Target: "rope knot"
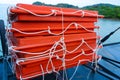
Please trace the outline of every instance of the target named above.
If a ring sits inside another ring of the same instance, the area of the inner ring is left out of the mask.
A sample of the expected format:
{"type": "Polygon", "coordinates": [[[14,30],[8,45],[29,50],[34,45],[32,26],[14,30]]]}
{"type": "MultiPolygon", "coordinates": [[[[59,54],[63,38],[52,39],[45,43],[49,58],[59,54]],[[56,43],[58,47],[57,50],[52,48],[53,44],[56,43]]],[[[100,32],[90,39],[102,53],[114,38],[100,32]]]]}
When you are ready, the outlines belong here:
{"type": "Polygon", "coordinates": [[[55,17],[57,15],[57,11],[55,10],[51,10],[55,17]]]}
{"type": "Polygon", "coordinates": [[[83,49],[81,49],[82,51],[83,56],[85,53],[83,49]]]}
{"type": "Polygon", "coordinates": [[[50,27],[49,25],[48,28],[48,33],[51,34],[50,27]]]}
{"type": "Polygon", "coordinates": [[[14,47],[17,47],[15,46],[11,46],[7,48],[10,50],[13,50],[14,47]]]}
{"type": "Polygon", "coordinates": [[[82,43],[84,43],[85,42],[83,37],[82,39],[82,43]]]}
{"type": "Polygon", "coordinates": [[[82,16],[80,17],[84,17],[85,16],[85,12],[83,10],[82,12],[82,16]]]}
{"type": "Polygon", "coordinates": [[[20,62],[24,62],[24,60],[16,60],[16,63],[18,66],[20,62]]]}
{"type": "Polygon", "coordinates": [[[76,23],[74,23],[76,29],[78,29],[78,24],[76,23]]]}

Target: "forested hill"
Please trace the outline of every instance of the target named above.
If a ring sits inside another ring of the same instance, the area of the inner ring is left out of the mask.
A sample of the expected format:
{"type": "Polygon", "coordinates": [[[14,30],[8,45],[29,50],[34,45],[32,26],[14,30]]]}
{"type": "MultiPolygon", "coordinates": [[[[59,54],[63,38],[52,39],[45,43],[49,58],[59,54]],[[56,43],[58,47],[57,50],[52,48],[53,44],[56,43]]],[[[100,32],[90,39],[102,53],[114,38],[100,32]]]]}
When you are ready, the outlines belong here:
{"type": "Polygon", "coordinates": [[[81,8],[84,9],[92,10],[96,10],[100,13],[99,14],[103,15],[107,18],[115,18],[120,19],[120,6],[113,5],[109,4],[95,4],[97,5],[88,6],[81,8]]]}
{"type": "Polygon", "coordinates": [[[52,6],[61,7],[70,8],[83,9],[90,10],[94,10],[98,11],[100,15],[104,15],[106,17],[104,18],[109,18],[120,19],[120,6],[118,6],[110,4],[99,4],[88,6],[82,7],[84,8],[78,8],[80,7],[69,4],[60,3],[56,5],[47,4],[40,2],[34,2],[33,5],[39,5],[52,6]]]}
{"type": "Polygon", "coordinates": [[[80,7],[69,4],[63,3],[56,4],[58,5],[47,4],[37,1],[38,2],[34,2],[33,5],[39,5],[52,6],[58,7],[71,8],[75,8],[80,9],[78,8],[80,7]]]}

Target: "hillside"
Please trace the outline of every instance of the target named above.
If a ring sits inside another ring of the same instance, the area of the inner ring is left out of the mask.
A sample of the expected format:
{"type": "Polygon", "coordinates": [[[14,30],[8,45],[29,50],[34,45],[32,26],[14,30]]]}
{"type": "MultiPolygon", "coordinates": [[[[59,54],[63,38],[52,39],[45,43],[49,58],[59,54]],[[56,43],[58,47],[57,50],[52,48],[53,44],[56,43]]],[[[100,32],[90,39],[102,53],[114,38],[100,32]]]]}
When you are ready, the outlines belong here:
{"type": "Polygon", "coordinates": [[[110,4],[95,4],[97,5],[88,6],[81,8],[84,9],[91,10],[95,10],[99,12],[99,14],[106,16],[104,17],[107,18],[113,18],[117,19],[115,18],[120,19],[120,6],[118,6],[110,4]]]}
{"type": "Polygon", "coordinates": [[[90,10],[94,10],[98,11],[100,15],[104,15],[106,17],[104,18],[109,18],[120,19],[120,6],[118,6],[110,4],[97,4],[89,6],[86,6],[82,8],[80,8],[77,6],[76,6],[69,4],[60,3],[56,5],[47,4],[40,2],[34,2],[33,5],[39,5],[52,6],[61,7],[70,8],[83,9],[90,10]]]}
{"type": "Polygon", "coordinates": [[[77,8],[78,9],[80,7],[69,4],[63,3],[56,4],[58,5],[47,4],[37,1],[38,2],[34,2],[33,5],[39,5],[52,6],[58,7],[71,8],[77,8]]]}

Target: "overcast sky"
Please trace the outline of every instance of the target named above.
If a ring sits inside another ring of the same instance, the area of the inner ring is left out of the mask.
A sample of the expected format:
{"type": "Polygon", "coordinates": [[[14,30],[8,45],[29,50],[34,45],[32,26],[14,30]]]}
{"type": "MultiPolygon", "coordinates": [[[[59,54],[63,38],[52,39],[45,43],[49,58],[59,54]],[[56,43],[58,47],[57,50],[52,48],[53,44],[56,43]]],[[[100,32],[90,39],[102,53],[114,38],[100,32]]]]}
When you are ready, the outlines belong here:
{"type": "Polygon", "coordinates": [[[120,5],[120,0],[0,0],[0,4],[11,4],[22,3],[26,3],[31,4],[36,1],[38,1],[43,2],[47,4],[51,4],[64,3],[73,4],[73,5],[81,7],[94,4],[103,3],[108,3],[116,5],[120,5]]]}

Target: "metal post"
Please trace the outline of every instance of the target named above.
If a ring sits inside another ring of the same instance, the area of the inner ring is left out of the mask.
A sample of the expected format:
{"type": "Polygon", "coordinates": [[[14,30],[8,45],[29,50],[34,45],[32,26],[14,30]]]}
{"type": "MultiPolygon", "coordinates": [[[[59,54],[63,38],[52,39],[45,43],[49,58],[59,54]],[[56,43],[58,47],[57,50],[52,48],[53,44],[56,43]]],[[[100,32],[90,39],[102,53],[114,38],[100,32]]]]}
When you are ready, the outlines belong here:
{"type": "Polygon", "coordinates": [[[0,34],[2,46],[3,56],[3,80],[8,80],[8,69],[7,71],[8,67],[7,60],[8,50],[7,41],[5,35],[6,32],[5,29],[4,21],[2,20],[0,20],[0,34]]]}

